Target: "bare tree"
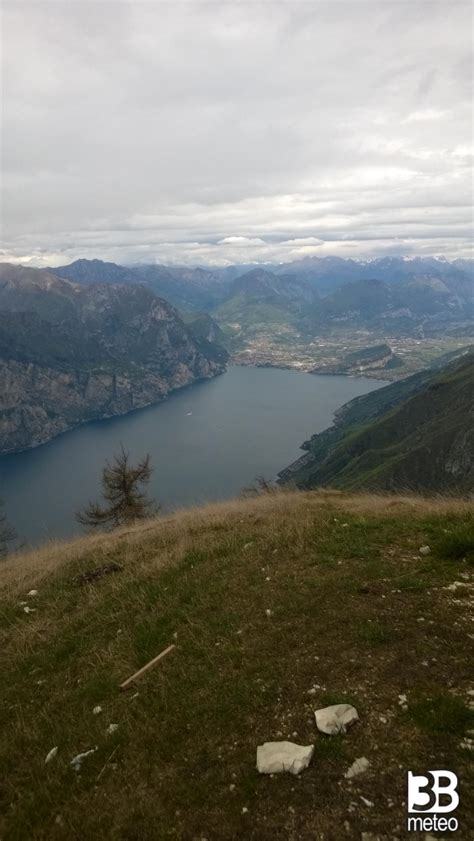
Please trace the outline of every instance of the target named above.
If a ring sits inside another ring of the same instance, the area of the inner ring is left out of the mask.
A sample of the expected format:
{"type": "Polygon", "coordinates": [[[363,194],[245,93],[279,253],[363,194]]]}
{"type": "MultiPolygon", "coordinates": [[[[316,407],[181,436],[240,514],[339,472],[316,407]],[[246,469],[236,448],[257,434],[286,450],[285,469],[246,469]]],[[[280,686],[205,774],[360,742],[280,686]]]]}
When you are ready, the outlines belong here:
{"type": "Polygon", "coordinates": [[[8,544],[17,538],[16,530],[9,524],[6,513],[1,510],[3,506],[3,500],[0,500],[0,559],[6,557],[8,553],[8,544]]]}
{"type": "Polygon", "coordinates": [[[279,490],[278,486],[271,480],[267,479],[262,475],[256,477],[253,483],[243,488],[241,492],[241,497],[246,498],[269,494],[277,493],[279,490]]]}
{"type": "Polygon", "coordinates": [[[121,450],[119,454],[114,456],[112,464],[107,461],[102,473],[101,486],[104,503],[90,502],[84,510],[77,513],[76,518],[81,525],[87,528],[103,527],[107,529],[113,529],[120,526],[130,524],[151,515],[160,508],[154,502],[148,499],[141,486],[147,485],[150,480],[152,472],[149,453],[135,467],[129,463],[129,454],[121,444],[121,450]]]}

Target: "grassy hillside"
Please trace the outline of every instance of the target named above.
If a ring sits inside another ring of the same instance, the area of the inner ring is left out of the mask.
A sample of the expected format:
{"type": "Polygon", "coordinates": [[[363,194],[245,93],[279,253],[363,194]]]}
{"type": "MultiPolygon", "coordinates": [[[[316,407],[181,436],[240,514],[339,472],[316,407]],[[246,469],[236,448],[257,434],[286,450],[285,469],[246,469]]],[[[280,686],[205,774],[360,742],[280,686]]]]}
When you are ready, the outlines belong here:
{"type": "Polygon", "coordinates": [[[473,396],[474,392],[474,354],[470,352],[439,370],[428,370],[350,402],[338,412],[335,425],[304,444],[309,452],[280,474],[282,482],[293,482],[300,487],[328,486],[349,490],[413,490],[418,492],[443,493],[447,492],[468,493],[472,491],[474,476],[473,396]]]}
{"type": "Polygon", "coordinates": [[[72,839],[111,839],[153,841],[169,838],[193,841],[359,839],[364,831],[384,839],[405,836],[406,770],[452,769],[460,776],[459,838],[468,838],[470,803],[468,730],[473,728],[468,606],[473,555],[472,512],[467,503],[450,500],[283,492],[179,513],[123,532],[48,546],[36,553],[12,558],[0,568],[2,643],[1,838],[5,841],[72,839]],[[255,767],[256,746],[280,737],[316,746],[312,765],[300,776],[258,776],[255,767]],[[346,736],[328,737],[316,731],[313,710],[337,701],[355,703],[361,720],[346,736]],[[119,683],[174,641],[177,649],[126,692],[119,692],[119,683]],[[122,570],[85,584],[76,581],[80,574],[115,561],[122,570]],[[371,762],[368,772],[350,782],[343,775],[355,759],[363,755],[371,762]],[[75,755],[98,746],[76,773],[69,763],[75,755]],[[57,756],[45,765],[45,756],[56,746],[57,756]],[[431,554],[418,552],[427,543],[431,554]]]}

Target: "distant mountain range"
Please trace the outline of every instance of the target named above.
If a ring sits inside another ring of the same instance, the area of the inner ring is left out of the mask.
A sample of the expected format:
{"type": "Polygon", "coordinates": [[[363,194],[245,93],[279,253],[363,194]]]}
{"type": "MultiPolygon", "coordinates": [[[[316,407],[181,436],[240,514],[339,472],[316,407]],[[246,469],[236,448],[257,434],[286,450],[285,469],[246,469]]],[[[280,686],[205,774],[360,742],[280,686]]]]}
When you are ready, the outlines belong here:
{"type": "MultiPolygon", "coordinates": [[[[144,286],[135,283],[117,285],[109,280],[105,283],[88,282],[75,283],[44,270],[0,264],[0,453],[16,451],[37,445],[84,421],[121,414],[163,399],[171,391],[200,379],[212,377],[224,371],[228,355],[222,347],[208,339],[201,327],[185,324],[171,305],[144,286]]],[[[115,280],[120,274],[120,266],[110,270],[115,280]]]]}
{"type": "Polygon", "coordinates": [[[473,494],[474,483],[474,347],[441,359],[429,369],[353,400],[339,410],[333,426],[302,444],[307,453],[279,474],[282,484],[292,483],[301,489],[328,486],[346,490],[367,489],[444,493],[452,491],[473,494]]]}
{"type": "Polygon", "coordinates": [[[469,335],[472,331],[474,262],[464,260],[448,261],[431,258],[383,258],[362,262],[334,257],[316,258],[312,257],[282,265],[267,265],[263,267],[192,268],[149,265],[126,267],[94,260],[79,260],[67,266],[51,269],[55,275],[85,285],[96,283],[142,284],[180,309],[189,312],[203,311],[212,314],[231,341],[238,345],[262,329],[287,327],[301,331],[307,337],[364,328],[382,335],[469,335]]]}

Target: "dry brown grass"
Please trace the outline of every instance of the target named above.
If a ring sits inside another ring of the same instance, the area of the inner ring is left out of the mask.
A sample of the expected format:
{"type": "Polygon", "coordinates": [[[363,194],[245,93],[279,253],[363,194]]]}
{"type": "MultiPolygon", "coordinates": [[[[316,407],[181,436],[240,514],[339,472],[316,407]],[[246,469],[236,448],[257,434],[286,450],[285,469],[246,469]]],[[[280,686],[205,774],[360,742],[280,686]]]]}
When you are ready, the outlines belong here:
{"type": "Polygon", "coordinates": [[[348,494],[333,490],[311,491],[305,492],[280,490],[275,493],[262,495],[251,499],[238,499],[179,510],[167,516],[158,516],[129,527],[107,533],[99,532],[67,540],[49,541],[37,549],[11,554],[0,566],[0,587],[9,590],[13,594],[40,583],[66,565],[77,560],[85,554],[101,553],[105,549],[108,554],[113,554],[117,547],[129,546],[132,552],[140,541],[153,539],[158,535],[166,541],[183,545],[199,531],[206,532],[242,517],[264,516],[269,523],[278,518],[283,511],[286,515],[308,513],[321,508],[342,508],[349,513],[396,516],[405,511],[421,516],[429,514],[446,514],[450,512],[467,512],[473,509],[472,503],[466,500],[447,497],[426,497],[409,495],[372,494],[348,494]]]}

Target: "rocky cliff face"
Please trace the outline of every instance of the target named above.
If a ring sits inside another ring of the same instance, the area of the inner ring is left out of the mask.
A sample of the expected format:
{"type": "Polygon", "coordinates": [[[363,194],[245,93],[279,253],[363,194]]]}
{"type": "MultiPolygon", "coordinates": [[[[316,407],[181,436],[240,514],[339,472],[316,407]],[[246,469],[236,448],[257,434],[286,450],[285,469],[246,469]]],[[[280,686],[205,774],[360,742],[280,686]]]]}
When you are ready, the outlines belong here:
{"type": "Polygon", "coordinates": [[[223,349],[204,340],[196,340],[171,306],[140,286],[131,287],[95,285],[84,287],[59,279],[44,271],[2,265],[0,269],[0,454],[35,446],[84,421],[118,415],[163,399],[172,391],[201,379],[212,377],[224,371],[227,355],[223,349]]]}

